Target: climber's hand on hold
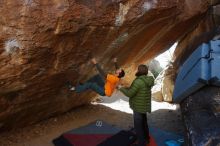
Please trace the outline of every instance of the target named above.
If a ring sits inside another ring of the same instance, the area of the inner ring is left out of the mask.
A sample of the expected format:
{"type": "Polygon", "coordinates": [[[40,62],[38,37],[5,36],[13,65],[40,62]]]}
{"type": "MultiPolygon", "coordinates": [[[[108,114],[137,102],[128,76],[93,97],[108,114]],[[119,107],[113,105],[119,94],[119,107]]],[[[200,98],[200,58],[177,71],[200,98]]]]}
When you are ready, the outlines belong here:
{"type": "Polygon", "coordinates": [[[117,58],[114,58],[113,61],[114,62],[116,63],[117,62],[117,58]]]}
{"type": "Polygon", "coordinates": [[[97,64],[97,62],[95,58],[92,58],[91,61],[93,64],[97,64]]]}

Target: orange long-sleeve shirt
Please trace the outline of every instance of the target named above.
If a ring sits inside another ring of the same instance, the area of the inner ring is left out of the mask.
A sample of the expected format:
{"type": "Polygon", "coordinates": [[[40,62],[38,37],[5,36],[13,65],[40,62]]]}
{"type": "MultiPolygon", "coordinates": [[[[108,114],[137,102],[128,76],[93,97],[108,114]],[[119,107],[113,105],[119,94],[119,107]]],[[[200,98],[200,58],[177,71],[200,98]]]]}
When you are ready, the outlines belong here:
{"type": "Polygon", "coordinates": [[[109,96],[110,97],[113,93],[120,79],[116,76],[111,74],[107,74],[107,76],[105,86],[105,92],[106,96],[109,96]]]}

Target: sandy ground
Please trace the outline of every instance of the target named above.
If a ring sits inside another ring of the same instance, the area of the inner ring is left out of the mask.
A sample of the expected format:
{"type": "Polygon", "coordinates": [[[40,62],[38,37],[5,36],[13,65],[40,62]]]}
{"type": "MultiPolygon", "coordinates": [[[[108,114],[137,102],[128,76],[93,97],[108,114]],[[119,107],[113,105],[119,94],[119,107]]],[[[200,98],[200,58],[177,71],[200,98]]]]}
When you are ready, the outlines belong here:
{"type": "MultiPolygon", "coordinates": [[[[104,97],[101,98],[101,102],[97,103],[93,103],[90,105],[80,107],[62,115],[43,121],[35,125],[31,125],[24,128],[6,132],[0,134],[0,146],[53,146],[51,141],[55,138],[61,135],[62,133],[75,128],[80,127],[94,121],[99,120],[103,120],[110,124],[115,125],[121,128],[128,129],[133,126],[132,111],[129,107],[128,103],[128,99],[122,95],[118,91],[112,98],[104,97]]],[[[178,106],[172,104],[164,103],[159,103],[152,100],[152,113],[148,115],[148,121],[149,125],[180,134],[183,133],[183,126],[178,106]]]]}

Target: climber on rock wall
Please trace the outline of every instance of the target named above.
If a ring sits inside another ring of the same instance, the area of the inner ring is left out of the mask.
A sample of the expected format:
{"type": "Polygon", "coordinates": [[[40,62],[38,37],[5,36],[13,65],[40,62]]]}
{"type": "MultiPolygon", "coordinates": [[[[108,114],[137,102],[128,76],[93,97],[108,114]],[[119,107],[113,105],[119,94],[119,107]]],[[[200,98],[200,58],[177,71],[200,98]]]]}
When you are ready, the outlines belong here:
{"type": "Polygon", "coordinates": [[[105,72],[100,66],[97,62],[95,58],[94,58],[90,60],[95,66],[97,69],[99,73],[91,78],[89,80],[82,84],[80,83],[75,86],[71,86],[69,83],[69,86],[68,86],[71,91],[76,91],[76,93],[80,93],[89,89],[93,90],[94,91],[100,95],[102,96],[106,96],[110,97],[113,93],[119,82],[121,78],[125,76],[125,73],[123,69],[119,68],[118,64],[117,63],[117,58],[114,58],[113,60],[115,65],[115,69],[116,69],[114,74],[109,74],[111,73],[106,74],[105,72]]]}

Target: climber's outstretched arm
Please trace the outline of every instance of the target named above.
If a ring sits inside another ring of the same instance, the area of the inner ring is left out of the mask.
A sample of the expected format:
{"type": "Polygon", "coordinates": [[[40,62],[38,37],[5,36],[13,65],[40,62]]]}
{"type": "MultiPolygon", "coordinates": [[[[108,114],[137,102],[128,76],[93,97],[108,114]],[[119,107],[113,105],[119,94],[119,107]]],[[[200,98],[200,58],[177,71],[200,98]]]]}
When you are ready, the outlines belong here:
{"type": "Polygon", "coordinates": [[[95,58],[94,58],[91,60],[92,62],[96,67],[99,73],[102,77],[104,77],[105,80],[107,76],[107,74],[105,72],[97,62],[95,58]]]}
{"type": "Polygon", "coordinates": [[[115,58],[113,59],[114,65],[116,70],[120,68],[117,62],[117,58],[115,58]]]}

